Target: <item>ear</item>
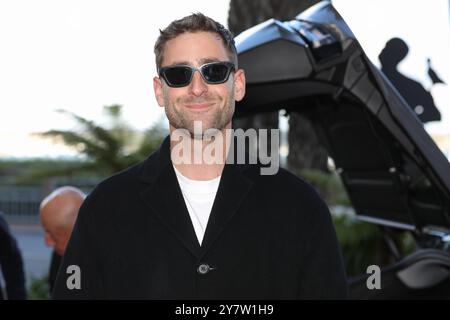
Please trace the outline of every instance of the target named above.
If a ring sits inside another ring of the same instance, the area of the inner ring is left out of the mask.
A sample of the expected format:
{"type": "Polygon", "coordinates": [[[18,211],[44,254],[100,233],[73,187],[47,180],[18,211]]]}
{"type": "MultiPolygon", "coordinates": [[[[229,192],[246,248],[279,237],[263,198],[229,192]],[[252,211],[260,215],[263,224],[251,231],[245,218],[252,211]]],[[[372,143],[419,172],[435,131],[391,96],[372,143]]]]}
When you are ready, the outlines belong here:
{"type": "Polygon", "coordinates": [[[234,91],[235,99],[236,101],[240,101],[244,98],[245,94],[246,84],[245,73],[243,69],[239,69],[235,72],[234,77],[234,91]]]}
{"type": "Polygon", "coordinates": [[[164,107],[164,102],[162,85],[163,85],[161,80],[159,77],[155,76],[153,79],[153,86],[155,95],[157,102],[160,107],[164,107]]]}

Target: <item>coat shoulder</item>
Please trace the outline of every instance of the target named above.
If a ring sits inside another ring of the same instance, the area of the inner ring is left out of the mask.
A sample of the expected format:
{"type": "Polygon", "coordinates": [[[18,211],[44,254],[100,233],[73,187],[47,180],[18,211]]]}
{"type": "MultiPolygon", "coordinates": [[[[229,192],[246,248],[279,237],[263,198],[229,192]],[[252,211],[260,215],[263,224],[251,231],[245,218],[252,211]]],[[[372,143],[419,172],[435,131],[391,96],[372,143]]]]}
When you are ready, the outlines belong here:
{"type": "Polygon", "coordinates": [[[98,183],[92,191],[87,198],[97,198],[110,197],[130,190],[130,186],[137,183],[138,178],[143,166],[143,162],[137,164],[123,170],[110,176],[98,183]]]}
{"type": "Polygon", "coordinates": [[[157,171],[158,161],[160,150],[157,149],[144,160],[112,175],[101,181],[93,190],[90,195],[95,198],[101,195],[108,196],[114,196],[114,194],[128,194],[133,192],[135,188],[137,188],[141,179],[144,175],[148,176],[151,172],[155,173],[157,171]]]}
{"type": "Polygon", "coordinates": [[[152,161],[154,154],[151,154],[147,159],[110,176],[98,183],[86,198],[81,209],[83,209],[90,212],[95,211],[98,218],[107,212],[113,211],[113,209],[126,203],[133,204],[134,196],[139,193],[141,183],[140,178],[146,168],[148,169],[149,165],[152,161]]]}
{"type": "Polygon", "coordinates": [[[305,225],[330,219],[330,212],[327,204],[314,186],[303,178],[297,176],[286,169],[280,168],[276,174],[263,176],[256,170],[250,170],[249,176],[253,183],[256,195],[263,207],[272,208],[272,212],[278,216],[282,215],[290,221],[298,221],[305,225]]]}
{"type": "Polygon", "coordinates": [[[284,198],[296,200],[300,199],[309,198],[316,201],[324,201],[316,189],[311,183],[287,170],[283,168],[279,168],[278,172],[273,175],[262,175],[255,170],[252,170],[251,178],[254,182],[256,184],[260,186],[265,190],[275,195],[277,194],[286,196],[284,198]]]}

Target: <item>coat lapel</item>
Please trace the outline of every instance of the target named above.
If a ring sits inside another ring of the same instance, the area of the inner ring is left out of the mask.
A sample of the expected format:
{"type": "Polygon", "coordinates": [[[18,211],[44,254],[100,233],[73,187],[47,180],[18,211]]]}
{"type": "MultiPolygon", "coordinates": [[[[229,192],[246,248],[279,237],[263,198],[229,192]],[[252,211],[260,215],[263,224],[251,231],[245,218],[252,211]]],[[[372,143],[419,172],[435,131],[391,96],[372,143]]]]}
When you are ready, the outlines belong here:
{"type": "MultiPolygon", "coordinates": [[[[200,259],[210,249],[214,242],[218,238],[237,211],[240,205],[251,188],[252,182],[242,173],[250,166],[233,164],[229,156],[223,171],[201,247],[198,242],[194,229],[171,162],[170,153],[170,136],[167,136],[159,150],[146,160],[140,179],[146,183],[141,192],[141,198],[158,218],[180,241],[196,258],[200,259]]],[[[230,153],[231,157],[236,153],[230,153]]]]}
{"type": "Polygon", "coordinates": [[[141,198],[158,218],[181,242],[196,258],[199,254],[200,247],[188,212],[174,171],[170,157],[170,135],[164,141],[158,151],[146,161],[141,179],[148,183],[143,189],[141,193],[141,198]]]}
{"type": "Polygon", "coordinates": [[[201,248],[201,257],[207,252],[225,229],[227,225],[236,213],[252,186],[251,180],[244,176],[242,170],[245,168],[238,165],[230,164],[226,164],[224,168],[219,186],[205,232],[201,248]]]}

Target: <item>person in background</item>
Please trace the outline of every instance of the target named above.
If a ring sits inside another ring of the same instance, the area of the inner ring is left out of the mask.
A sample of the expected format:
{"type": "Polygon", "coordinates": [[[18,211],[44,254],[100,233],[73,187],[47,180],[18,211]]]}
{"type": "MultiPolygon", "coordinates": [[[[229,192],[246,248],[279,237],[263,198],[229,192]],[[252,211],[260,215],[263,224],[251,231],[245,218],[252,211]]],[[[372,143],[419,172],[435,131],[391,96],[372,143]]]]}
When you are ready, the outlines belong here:
{"type": "Polygon", "coordinates": [[[72,232],[78,213],[79,209],[85,198],[85,194],[79,189],[69,186],[64,186],[55,190],[42,201],[40,207],[40,217],[41,223],[45,231],[45,244],[54,249],[52,255],[49,273],[49,286],[50,292],[52,291],[61,260],[72,232]]]}
{"type": "Polygon", "coordinates": [[[8,225],[1,211],[0,214],[0,281],[0,293],[0,300],[8,299],[9,300],[26,300],[26,293],[25,280],[22,256],[17,244],[16,240],[11,233],[8,225]],[[4,286],[3,288],[2,282],[4,282],[4,286]]]}

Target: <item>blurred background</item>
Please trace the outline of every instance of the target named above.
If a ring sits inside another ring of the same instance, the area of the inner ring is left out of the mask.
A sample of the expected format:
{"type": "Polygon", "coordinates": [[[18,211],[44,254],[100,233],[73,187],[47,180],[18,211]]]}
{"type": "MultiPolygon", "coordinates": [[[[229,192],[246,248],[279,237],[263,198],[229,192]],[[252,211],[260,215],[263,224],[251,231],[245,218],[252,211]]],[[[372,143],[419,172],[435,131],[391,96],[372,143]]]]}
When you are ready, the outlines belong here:
{"type": "MultiPolygon", "coordinates": [[[[124,1],[17,0],[0,2],[0,209],[7,221],[22,253],[29,299],[48,299],[47,277],[52,249],[44,245],[44,232],[39,222],[39,203],[55,188],[66,185],[76,186],[87,193],[102,179],[146,158],[159,144],[168,131],[163,109],[158,106],[153,94],[152,79],[156,74],[153,47],[160,30],[174,20],[198,10],[228,27],[235,35],[270,18],[288,20],[318,1],[296,0],[201,0],[183,1],[169,0],[158,2],[136,0],[124,1]]],[[[410,50],[398,65],[397,71],[421,84],[432,96],[442,119],[424,123],[425,128],[446,156],[450,158],[450,92],[446,83],[450,82],[450,12],[448,0],[417,1],[333,0],[333,4],[347,22],[373,63],[381,68],[378,56],[391,38],[401,38],[410,50]]],[[[370,264],[387,265],[391,262],[381,228],[355,219],[344,189],[332,165],[313,144],[306,155],[307,146],[298,144],[296,137],[304,134],[301,120],[278,113],[236,121],[238,127],[277,127],[282,130],[283,138],[280,153],[283,165],[312,183],[324,197],[330,207],[343,250],[348,274],[352,276],[363,273],[370,264]]],[[[414,250],[414,242],[406,233],[395,236],[405,254],[414,250]]]]}

